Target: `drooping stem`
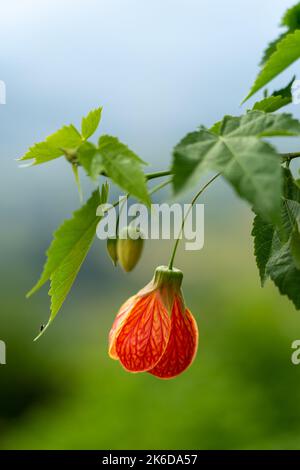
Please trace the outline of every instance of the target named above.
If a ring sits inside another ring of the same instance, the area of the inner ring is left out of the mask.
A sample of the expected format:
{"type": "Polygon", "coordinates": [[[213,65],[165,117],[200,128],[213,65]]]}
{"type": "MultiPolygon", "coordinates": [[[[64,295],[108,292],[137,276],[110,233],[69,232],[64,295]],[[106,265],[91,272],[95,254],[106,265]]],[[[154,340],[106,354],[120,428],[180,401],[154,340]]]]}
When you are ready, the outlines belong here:
{"type": "Polygon", "coordinates": [[[169,264],[169,269],[172,270],[175,257],[178,246],[183,233],[185,222],[193,206],[202,193],[206,190],[207,187],[217,179],[220,175],[220,173],[218,173],[207,182],[198,192],[194,197],[191,202],[187,212],[184,217],[178,237],[175,242],[169,264]]]}
{"type": "Polygon", "coordinates": [[[155,193],[166,186],[172,182],[172,178],[171,178],[167,180],[166,180],[163,182],[155,186],[149,191],[149,195],[151,195],[155,193]]]}

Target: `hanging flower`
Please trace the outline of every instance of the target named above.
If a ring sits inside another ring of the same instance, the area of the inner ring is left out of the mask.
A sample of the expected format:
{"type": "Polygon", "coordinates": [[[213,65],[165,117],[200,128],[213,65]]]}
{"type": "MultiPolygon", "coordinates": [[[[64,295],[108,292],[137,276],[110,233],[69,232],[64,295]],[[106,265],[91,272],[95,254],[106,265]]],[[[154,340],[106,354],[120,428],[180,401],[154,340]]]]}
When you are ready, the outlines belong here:
{"type": "Polygon", "coordinates": [[[196,322],[190,311],[185,307],[181,287],[183,275],[181,271],[161,266],[156,269],[154,277],[150,283],[135,295],[129,298],[120,308],[109,335],[109,355],[114,359],[119,360],[125,369],[131,372],[148,372],[160,378],[172,378],[184,371],[192,362],[196,354],[198,342],[198,331],[196,322]]]}

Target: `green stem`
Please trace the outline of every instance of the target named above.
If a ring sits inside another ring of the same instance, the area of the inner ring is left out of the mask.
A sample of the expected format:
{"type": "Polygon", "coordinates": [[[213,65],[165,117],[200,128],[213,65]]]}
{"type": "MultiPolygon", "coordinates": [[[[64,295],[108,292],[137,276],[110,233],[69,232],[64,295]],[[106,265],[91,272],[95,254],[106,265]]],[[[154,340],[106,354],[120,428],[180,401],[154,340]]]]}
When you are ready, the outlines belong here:
{"type": "MultiPolygon", "coordinates": [[[[159,184],[154,187],[149,191],[149,195],[151,195],[158,191],[172,182],[172,179],[169,179],[159,184]]],[[[130,194],[128,193],[120,200],[119,200],[112,204],[112,206],[107,210],[109,210],[116,207],[121,203],[130,197],[130,194]]]]}
{"type": "Polygon", "coordinates": [[[176,253],[183,231],[185,222],[193,206],[202,193],[205,191],[208,186],[220,176],[220,173],[218,173],[207,182],[199,191],[194,197],[191,202],[188,210],[184,218],[182,223],[180,232],[178,237],[175,242],[171,257],[169,264],[169,269],[171,270],[173,269],[173,265],[176,253]]]}
{"type": "Polygon", "coordinates": [[[171,175],[173,173],[169,170],[165,170],[167,171],[162,171],[151,173],[145,175],[147,180],[149,180],[157,178],[171,175]]]}
{"type": "Polygon", "coordinates": [[[151,195],[158,191],[172,182],[172,178],[171,178],[167,180],[166,180],[163,182],[155,186],[149,191],[149,195],[151,195]]]}
{"type": "Polygon", "coordinates": [[[285,153],[281,154],[283,161],[286,162],[290,163],[290,161],[296,158],[299,158],[300,156],[300,152],[291,152],[289,153],[285,153]]]}
{"type": "Polygon", "coordinates": [[[73,173],[75,178],[75,181],[77,186],[79,197],[80,202],[82,205],[83,201],[83,195],[80,180],[78,169],[78,167],[77,165],[73,163],[72,166],[73,173]]]}

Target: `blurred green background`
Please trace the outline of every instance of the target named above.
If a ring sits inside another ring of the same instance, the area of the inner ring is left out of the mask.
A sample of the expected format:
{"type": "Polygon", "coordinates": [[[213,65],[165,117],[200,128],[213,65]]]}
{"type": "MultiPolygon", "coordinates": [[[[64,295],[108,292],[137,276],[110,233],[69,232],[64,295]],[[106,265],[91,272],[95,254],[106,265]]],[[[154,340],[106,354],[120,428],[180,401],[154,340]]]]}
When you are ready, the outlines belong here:
{"type": "MultiPolygon", "coordinates": [[[[225,182],[218,182],[209,189],[202,200],[205,204],[205,248],[200,252],[184,252],[182,245],[175,264],[184,271],[184,291],[186,302],[196,317],[200,332],[199,352],[192,367],[176,379],[164,382],[148,374],[129,374],[107,356],[107,336],[115,315],[121,303],[148,282],[156,266],[167,263],[171,247],[171,242],[147,242],[142,260],[134,272],[127,275],[113,268],[105,252],[105,244],[97,239],[55,323],[38,342],[31,341],[48,317],[49,301],[46,287],[28,301],[23,297],[39,276],[52,232],[79,204],[71,172],[64,161],[57,161],[46,167],[19,170],[14,160],[34,141],[41,139],[64,123],[76,121],[92,107],[104,103],[103,131],[117,135],[152,164],[151,170],[168,166],[172,146],[187,132],[201,123],[209,124],[226,112],[241,113],[238,104],[250,85],[262,49],[277,33],[277,25],[282,12],[294,1],[239,2],[204,1],[170,2],[158,2],[114,1],[45,2],[12,0],[3,10],[8,24],[0,31],[4,79],[7,85],[7,104],[0,109],[2,121],[1,148],[3,171],[0,205],[2,219],[0,237],[2,247],[0,269],[1,293],[0,338],[7,344],[7,365],[0,365],[0,449],[281,449],[300,448],[300,368],[291,363],[291,342],[300,338],[300,314],[270,283],[261,290],[250,236],[252,217],[249,207],[237,199],[225,182]],[[216,26],[214,39],[210,37],[212,21],[216,26]],[[81,30],[80,38],[70,33],[81,30]],[[231,59],[224,53],[231,50],[231,59]],[[187,35],[180,35],[183,27],[187,35]]],[[[86,197],[91,188],[85,180],[84,187],[86,197]]],[[[299,115],[297,106],[290,110],[299,115]]]]}

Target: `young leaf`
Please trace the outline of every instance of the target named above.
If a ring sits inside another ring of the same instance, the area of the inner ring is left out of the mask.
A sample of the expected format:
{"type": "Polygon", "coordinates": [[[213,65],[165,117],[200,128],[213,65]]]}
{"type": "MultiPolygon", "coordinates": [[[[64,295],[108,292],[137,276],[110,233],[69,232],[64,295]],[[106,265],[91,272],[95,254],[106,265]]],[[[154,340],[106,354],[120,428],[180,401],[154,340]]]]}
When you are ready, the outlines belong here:
{"type": "Polygon", "coordinates": [[[80,144],[82,140],[80,134],[75,127],[71,124],[72,125],[64,126],[56,132],[46,138],[46,142],[53,147],[65,149],[72,149],[76,148],[80,144]]]}
{"type": "Polygon", "coordinates": [[[226,116],[219,127],[219,134],[204,130],[197,131],[187,136],[175,147],[172,170],[174,174],[173,183],[175,193],[179,193],[194,186],[205,171],[212,170],[219,172],[230,182],[238,194],[253,205],[254,211],[267,221],[277,224],[280,219],[282,185],[281,162],[280,157],[271,145],[261,140],[260,137],[278,135],[293,135],[300,134],[300,123],[286,114],[270,114],[257,111],[251,111],[245,115],[241,117],[226,116]]]}
{"type": "Polygon", "coordinates": [[[25,155],[18,159],[20,161],[24,161],[33,160],[32,165],[44,163],[55,159],[63,155],[63,150],[50,146],[47,142],[41,142],[35,144],[29,148],[25,155]]]}
{"type": "Polygon", "coordinates": [[[77,147],[81,144],[82,140],[80,134],[73,125],[63,127],[53,134],[47,137],[44,142],[37,143],[29,149],[27,153],[19,159],[20,161],[29,160],[33,160],[33,165],[42,164],[57,158],[64,154],[64,150],[73,149],[77,147]]]}
{"type": "Polygon", "coordinates": [[[96,146],[89,142],[85,142],[78,148],[77,152],[77,156],[80,163],[86,171],[88,176],[90,176],[92,180],[96,181],[100,173],[104,171],[104,167],[102,158],[98,151],[96,146]]]}
{"type": "Polygon", "coordinates": [[[100,136],[98,151],[101,156],[106,173],[112,180],[116,184],[122,189],[146,204],[150,204],[150,199],[147,188],[145,176],[141,168],[141,164],[145,163],[125,145],[120,142],[117,138],[106,135],[101,137],[100,136]]]}
{"type": "Polygon", "coordinates": [[[249,93],[243,101],[243,103],[288,67],[300,57],[300,30],[296,30],[286,35],[277,43],[275,51],[270,56],[264,65],[261,71],[257,77],[249,93]]]}
{"type": "Polygon", "coordinates": [[[81,133],[84,140],[88,139],[97,129],[100,122],[102,110],[102,107],[97,108],[97,109],[90,111],[88,115],[82,119],[81,129],[81,133]]]}
{"type": "MultiPolygon", "coordinates": [[[[99,189],[92,194],[90,199],[78,211],[74,212],[72,219],[65,221],[54,234],[54,238],[47,252],[47,260],[42,274],[38,282],[28,294],[27,296],[31,295],[35,292],[46,282],[50,279],[51,283],[51,287],[49,293],[51,297],[51,314],[47,326],[52,322],[62,305],[70,289],[93,241],[100,217],[96,215],[96,210],[99,204],[107,202],[100,198],[99,189]]],[[[102,194],[106,194],[105,190],[102,194]]]]}

